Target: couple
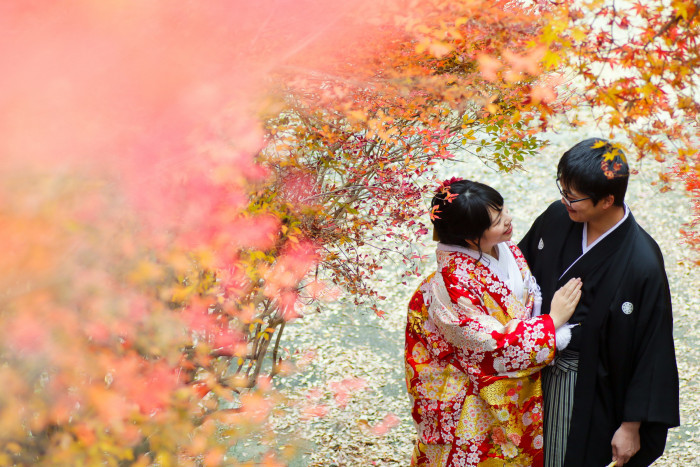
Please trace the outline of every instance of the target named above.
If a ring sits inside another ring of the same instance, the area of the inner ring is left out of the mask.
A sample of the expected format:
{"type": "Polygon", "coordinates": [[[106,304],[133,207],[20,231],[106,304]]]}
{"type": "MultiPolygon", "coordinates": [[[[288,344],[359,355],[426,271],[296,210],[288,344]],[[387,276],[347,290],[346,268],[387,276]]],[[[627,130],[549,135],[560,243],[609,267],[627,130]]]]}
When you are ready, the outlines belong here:
{"type": "Polygon", "coordinates": [[[588,139],[567,150],[558,164],[556,184],[562,197],[539,216],[518,246],[510,241],[513,231],[511,218],[500,194],[486,185],[466,180],[444,181],[432,202],[431,216],[437,241],[437,271],[423,281],[409,303],[405,353],[407,386],[418,431],[412,466],[532,466],[599,467],[608,465],[647,466],[663,453],[668,428],[679,425],[678,377],[673,343],[670,295],[661,253],[655,241],[638,225],[624,202],[629,170],[621,152],[605,140],[588,139]]]}

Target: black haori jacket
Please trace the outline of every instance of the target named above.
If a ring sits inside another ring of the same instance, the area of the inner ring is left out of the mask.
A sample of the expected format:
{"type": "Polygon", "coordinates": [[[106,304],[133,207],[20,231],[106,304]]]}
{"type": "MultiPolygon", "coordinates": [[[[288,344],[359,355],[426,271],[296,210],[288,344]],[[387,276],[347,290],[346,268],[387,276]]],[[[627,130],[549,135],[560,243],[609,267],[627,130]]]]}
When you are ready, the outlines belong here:
{"type": "Polygon", "coordinates": [[[548,313],[553,293],[572,277],[581,277],[583,284],[582,297],[570,322],[582,324],[573,329],[571,347],[579,352],[579,369],[565,463],[567,467],[605,466],[612,461],[611,439],[622,421],[640,421],[641,448],[625,467],[647,466],[663,453],[668,429],[679,425],[679,386],[672,331],[672,314],[669,288],[662,255],[657,244],[636,222],[631,213],[623,223],[591,249],[567,271],[572,262],[581,254],[583,224],[571,221],[563,204],[557,201],[537,218],[519,246],[542,290],[542,313],[548,313]]]}

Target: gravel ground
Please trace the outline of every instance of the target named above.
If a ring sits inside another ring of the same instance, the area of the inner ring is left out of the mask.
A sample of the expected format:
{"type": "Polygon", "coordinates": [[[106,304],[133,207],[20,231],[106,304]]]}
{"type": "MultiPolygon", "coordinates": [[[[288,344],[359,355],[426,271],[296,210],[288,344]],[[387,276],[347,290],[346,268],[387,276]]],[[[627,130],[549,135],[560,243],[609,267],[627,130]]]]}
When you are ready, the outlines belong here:
{"type": "MultiPolygon", "coordinates": [[[[302,373],[280,380],[277,384],[289,398],[287,409],[274,420],[277,432],[292,437],[301,448],[293,466],[384,466],[409,465],[415,431],[410,414],[404,381],[403,358],[405,315],[406,305],[419,280],[412,278],[406,286],[397,281],[402,265],[388,264],[377,278],[381,291],[387,297],[382,307],[388,313],[382,318],[355,307],[347,299],[331,304],[318,313],[311,313],[287,327],[285,334],[286,346],[293,352],[312,352],[315,356],[302,373]],[[334,400],[330,384],[347,378],[359,378],[366,381],[366,388],[352,392],[345,406],[334,400]],[[306,419],[301,413],[301,406],[310,401],[324,405],[328,411],[325,416],[306,419]],[[391,424],[386,414],[395,414],[399,423],[385,434],[375,434],[391,424]]],[[[657,240],[664,254],[674,302],[676,352],[680,371],[682,426],[671,431],[664,456],[654,466],[684,466],[700,465],[700,365],[700,330],[698,326],[700,310],[700,291],[697,272],[681,242],[678,230],[689,217],[688,203],[681,189],[662,194],[651,184],[661,167],[653,161],[632,164],[640,172],[631,178],[627,201],[638,222],[657,240]]],[[[566,134],[549,133],[550,145],[537,157],[525,161],[525,171],[511,174],[498,173],[465,154],[464,160],[442,169],[446,176],[456,175],[481,181],[493,186],[502,193],[514,216],[516,241],[522,237],[537,214],[558,197],[554,182],[556,163],[561,153],[577,142],[598,133],[567,130],[566,134]]],[[[424,248],[430,259],[420,266],[426,274],[434,269],[434,243],[427,238],[424,248]]]]}

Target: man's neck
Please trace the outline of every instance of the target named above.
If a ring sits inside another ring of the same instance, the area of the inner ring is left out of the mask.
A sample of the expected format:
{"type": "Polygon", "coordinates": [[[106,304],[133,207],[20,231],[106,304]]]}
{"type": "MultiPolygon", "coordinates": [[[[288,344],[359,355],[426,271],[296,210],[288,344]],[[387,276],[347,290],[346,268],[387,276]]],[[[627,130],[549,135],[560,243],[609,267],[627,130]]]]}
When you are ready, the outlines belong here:
{"type": "Polygon", "coordinates": [[[613,227],[621,220],[623,219],[625,212],[625,208],[621,206],[612,206],[607,210],[605,211],[598,217],[589,221],[587,227],[587,244],[589,245],[595,241],[613,227]]]}

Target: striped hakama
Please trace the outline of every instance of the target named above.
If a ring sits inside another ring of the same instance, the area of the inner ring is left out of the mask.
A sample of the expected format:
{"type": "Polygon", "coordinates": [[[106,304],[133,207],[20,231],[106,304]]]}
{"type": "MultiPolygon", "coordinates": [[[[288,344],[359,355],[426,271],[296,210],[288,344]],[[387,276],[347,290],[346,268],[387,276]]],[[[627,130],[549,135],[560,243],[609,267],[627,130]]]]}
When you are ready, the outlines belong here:
{"type": "Polygon", "coordinates": [[[544,467],[563,467],[565,457],[574,397],[574,393],[578,371],[578,352],[567,350],[563,350],[555,359],[553,365],[545,368],[542,372],[542,386],[544,402],[544,467]]]}

